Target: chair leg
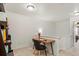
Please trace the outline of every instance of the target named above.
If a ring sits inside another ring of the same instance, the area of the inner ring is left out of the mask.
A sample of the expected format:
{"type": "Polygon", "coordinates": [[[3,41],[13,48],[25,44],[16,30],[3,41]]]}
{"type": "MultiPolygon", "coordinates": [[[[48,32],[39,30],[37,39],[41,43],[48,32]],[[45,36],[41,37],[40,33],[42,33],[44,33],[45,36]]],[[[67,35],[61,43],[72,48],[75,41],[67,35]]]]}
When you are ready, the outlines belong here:
{"type": "Polygon", "coordinates": [[[45,51],[43,49],[41,52],[41,55],[45,55],[45,51]]]}
{"type": "Polygon", "coordinates": [[[40,53],[39,52],[38,50],[35,50],[35,54],[36,56],[40,53]]]}
{"type": "Polygon", "coordinates": [[[39,52],[39,57],[41,55],[41,51],[37,51],[39,52]]]}
{"type": "Polygon", "coordinates": [[[35,48],[33,44],[33,50],[35,48]]]}
{"type": "Polygon", "coordinates": [[[34,48],[33,53],[36,57],[38,51],[35,49],[34,48]]]}
{"type": "Polygon", "coordinates": [[[47,57],[47,53],[45,48],[45,54],[47,57]]]}
{"type": "Polygon", "coordinates": [[[33,49],[33,54],[35,54],[35,49],[33,49]]]}

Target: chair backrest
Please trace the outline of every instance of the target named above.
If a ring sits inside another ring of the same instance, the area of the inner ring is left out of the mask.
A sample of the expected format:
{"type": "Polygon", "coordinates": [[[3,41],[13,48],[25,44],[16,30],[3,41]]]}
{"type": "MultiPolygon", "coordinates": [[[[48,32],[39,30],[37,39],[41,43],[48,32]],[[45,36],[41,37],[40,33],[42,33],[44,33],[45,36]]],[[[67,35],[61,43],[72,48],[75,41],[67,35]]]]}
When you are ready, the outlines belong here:
{"type": "Polygon", "coordinates": [[[40,41],[33,39],[32,39],[34,43],[34,47],[37,49],[39,49],[41,45],[40,46],[40,41]]]}

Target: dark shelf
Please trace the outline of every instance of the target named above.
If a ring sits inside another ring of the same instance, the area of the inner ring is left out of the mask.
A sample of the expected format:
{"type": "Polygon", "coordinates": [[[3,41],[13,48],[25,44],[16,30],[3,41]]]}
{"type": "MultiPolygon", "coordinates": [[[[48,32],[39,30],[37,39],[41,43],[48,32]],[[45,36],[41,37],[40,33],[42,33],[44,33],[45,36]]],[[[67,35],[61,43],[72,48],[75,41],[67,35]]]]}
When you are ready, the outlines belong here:
{"type": "Polygon", "coordinates": [[[0,12],[5,12],[4,8],[3,3],[0,3],[0,12]]]}
{"type": "MultiPolygon", "coordinates": [[[[11,48],[11,43],[12,45],[11,40],[11,35],[8,34],[8,26],[7,22],[8,20],[6,16],[6,21],[0,21],[0,56],[4,56],[11,55],[13,56],[13,50],[11,48]],[[3,36],[2,35],[2,30],[3,32],[5,28],[6,32],[6,40],[5,41],[4,40],[3,36]],[[6,51],[6,47],[4,46],[8,46],[8,54],[6,51]],[[6,43],[3,43],[5,42],[6,41],[6,43]]],[[[4,8],[3,3],[0,3],[0,12],[5,12],[4,8]]]]}
{"type": "Polygon", "coordinates": [[[10,45],[12,43],[10,42],[6,42],[8,43],[4,43],[4,45],[10,45]]]}

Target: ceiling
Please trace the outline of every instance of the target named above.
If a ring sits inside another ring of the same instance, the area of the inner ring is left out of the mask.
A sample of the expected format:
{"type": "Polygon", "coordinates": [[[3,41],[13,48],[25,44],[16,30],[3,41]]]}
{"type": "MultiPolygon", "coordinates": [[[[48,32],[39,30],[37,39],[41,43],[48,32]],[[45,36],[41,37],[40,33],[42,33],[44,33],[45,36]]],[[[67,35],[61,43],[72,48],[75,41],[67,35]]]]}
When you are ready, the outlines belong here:
{"type": "Polygon", "coordinates": [[[74,9],[79,10],[79,4],[75,3],[36,3],[34,4],[36,7],[34,11],[28,11],[26,7],[24,7],[28,4],[22,3],[8,3],[4,4],[6,11],[14,12],[17,13],[25,15],[29,17],[36,17],[42,20],[51,21],[56,21],[61,20],[68,19],[71,13],[73,13],[74,10],[76,10],[74,9]]]}

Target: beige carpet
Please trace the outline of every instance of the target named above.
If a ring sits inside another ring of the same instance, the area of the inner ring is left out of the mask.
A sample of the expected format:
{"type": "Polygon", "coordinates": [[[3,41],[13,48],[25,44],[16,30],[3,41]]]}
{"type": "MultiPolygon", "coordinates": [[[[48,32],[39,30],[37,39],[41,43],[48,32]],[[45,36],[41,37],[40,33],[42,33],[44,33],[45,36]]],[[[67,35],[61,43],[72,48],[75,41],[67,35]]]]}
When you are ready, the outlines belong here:
{"type": "Polygon", "coordinates": [[[71,48],[73,49],[61,50],[59,52],[59,56],[79,56],[79,50],[75,49],[71,48]]]}
{"type": "MultiPolygon", "coordinates": [[[[14,50],[14,56],[35,56],[33,53],[33,48],[28,48],[24,47],[26,48],[22,48],[14,50]]],[[[57,56],[79,56],[79,49],[77,49],[71,48],[73,49],[62,50],[64,49],[60,50],[59,51],[59,55],[57,56]]],[[[49,56],[53,56],[51,52],[51,50],[48,50],[47,56],[48,55],[49,56]]],[[[46,56],[43,54],[39,55],[42,56],[46,56]]],[[[36,56],[38,56],[37,54],[36,56]]]]}
{"type": "MultiPolygon", "coordinates": [[[[22,48],[14,50],[14,56],[35,56],[33,53],[33,48],[28,48],[24,47],[26,48],[22,48]]],[[[49,56],[53,56],[51,52],[48,51],[47,55],[49,56]]],[[[43,54],[39,55],[42,56],[46,56],[43,54]]],[[[38,56],[37,54],[36,56],[38,56]]]]}

